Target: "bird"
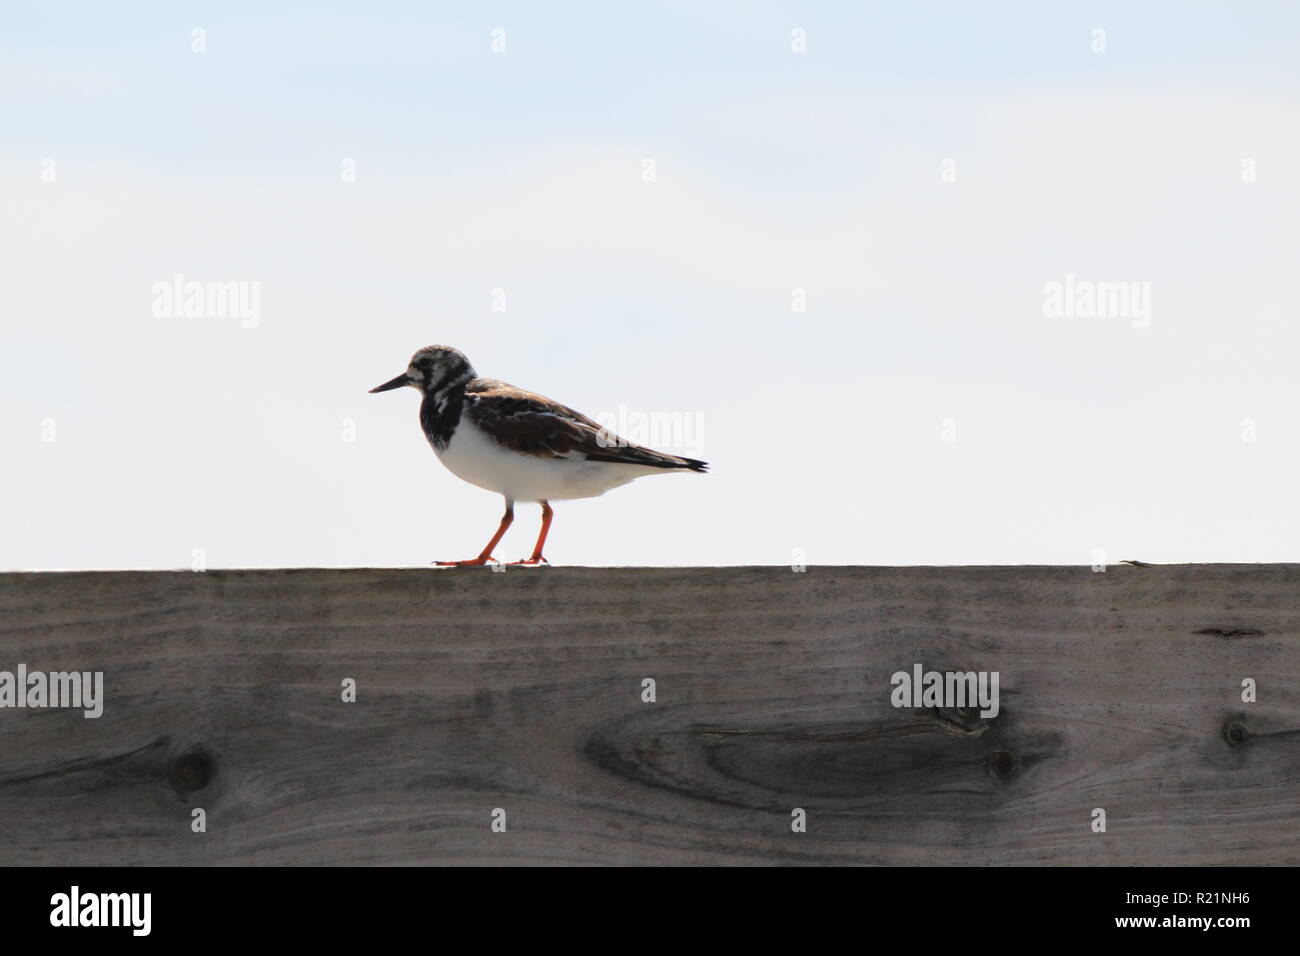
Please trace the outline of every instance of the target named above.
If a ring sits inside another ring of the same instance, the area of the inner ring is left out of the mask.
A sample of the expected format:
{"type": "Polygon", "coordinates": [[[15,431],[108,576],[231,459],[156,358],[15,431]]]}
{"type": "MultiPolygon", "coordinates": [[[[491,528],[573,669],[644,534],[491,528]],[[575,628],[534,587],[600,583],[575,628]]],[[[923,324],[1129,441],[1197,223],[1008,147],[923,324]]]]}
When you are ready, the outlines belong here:
{"type": "Polygon", "coordinates": [[[458,478],[505,497],[505,512],[494,535],[476,558],[435,562],[440,567],[463,567],[499,564],[492,554],[514,519],[515,502],[538,502],[542,509],[542,525],[531,557],[510,564],[526,566],[549,564],[543,553],[553,516],[551,501],[596,497],[645,475],[679,472],[707,472],[707,462],[659,452],[623,440],[587,416],[549,398],[494,379],[480,378],[464,353],[450,346],[434,345],[416,351],[404,372],[369,391],[373,394],[410,386],[423,394],[418,415],[423,432],[440,461],[458,478]]]}

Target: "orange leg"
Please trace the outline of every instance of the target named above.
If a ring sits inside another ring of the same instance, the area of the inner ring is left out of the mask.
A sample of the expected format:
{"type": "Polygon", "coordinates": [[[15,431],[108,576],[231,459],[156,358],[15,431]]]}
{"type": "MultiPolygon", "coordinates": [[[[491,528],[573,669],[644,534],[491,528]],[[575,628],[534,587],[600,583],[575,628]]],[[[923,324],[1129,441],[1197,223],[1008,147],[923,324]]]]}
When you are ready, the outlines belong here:
{"type": "Polygon", "coordinates": [[[473,559],[458,561],[439,561],[434,563],[439,566],[462,567],[471,566],[482,566],[492,559],[492,552],[513,521],[514,517],[513,510],[513,502],[508,501],[505,513],[496,532],[479,556],[473,559]]]}
{"type": "Polygon", "coordinates": [[[538,565],[542,563],[548,563],[542,554],[545,541],[547,537],[553,516],[553,510],[547,501],[542,501],[542,524],[540,534],[532,555],[529,559],[511,563],[517,565],[538,565]]]}

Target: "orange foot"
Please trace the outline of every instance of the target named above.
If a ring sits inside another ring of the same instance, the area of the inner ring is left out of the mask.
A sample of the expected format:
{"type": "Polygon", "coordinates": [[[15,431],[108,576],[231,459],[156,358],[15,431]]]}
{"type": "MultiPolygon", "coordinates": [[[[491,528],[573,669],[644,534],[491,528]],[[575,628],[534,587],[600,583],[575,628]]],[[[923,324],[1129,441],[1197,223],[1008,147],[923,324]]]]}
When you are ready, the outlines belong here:
{"type": "Polygon", "coordinates": [[[458,561],[437,561],[433,562],[435,566],[450,567],[462,567],[481,566],[490,562],[497,563],[495,558],[480,556],[480,557],[458,561]]]}
{"type": "Polygon", "coordinates": [[[549,561],[542,556],[538,556],[527,559],[522,559],[515,562],[511,562],[509,566],[538,566],[544,564],[549,566],[549,561]]]}

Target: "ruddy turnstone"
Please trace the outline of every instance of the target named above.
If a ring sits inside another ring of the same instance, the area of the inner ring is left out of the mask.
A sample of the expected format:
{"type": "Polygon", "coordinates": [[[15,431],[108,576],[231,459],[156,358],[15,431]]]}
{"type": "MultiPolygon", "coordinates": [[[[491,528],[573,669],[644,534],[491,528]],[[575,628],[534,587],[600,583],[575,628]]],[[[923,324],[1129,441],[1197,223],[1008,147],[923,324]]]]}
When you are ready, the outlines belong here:
{"type": "Polygon", "coordinates": [[[679,471],[705,472],[706,462],[666,454],[623,441],[586,416],[546,397],[491,379],[480,378],[464,354],[448,346],[429,346],[416,352],[404,373],[370,390],[373,394],[409,385],[423,393],[419,421],[438,458],[453,474],[474,485],[504,495],[506,508],[497,531],[477,558],[435,562],[443,566],[477,566],[495,560],[491,554],[513,520],[515,501],[540,502],[542,509],[541,530],[531,557],[514,564],[537,565],[546,561],[542,553],[553,515],[549,501],[593,497],[645,475],[679,471]]]}

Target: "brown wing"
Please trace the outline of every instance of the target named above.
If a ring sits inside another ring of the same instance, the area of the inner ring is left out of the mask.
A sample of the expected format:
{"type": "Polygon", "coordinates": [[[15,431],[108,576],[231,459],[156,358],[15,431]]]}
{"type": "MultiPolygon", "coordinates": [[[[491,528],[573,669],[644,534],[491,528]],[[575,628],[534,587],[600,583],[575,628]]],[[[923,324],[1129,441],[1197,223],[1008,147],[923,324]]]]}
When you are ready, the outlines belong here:
{"type": "Polygon", "coordinates": [[[498,381],[478,379],[467,386],[465,397],[468,415],[475,424],[503,446],[518,452],[544,457],[572,460],[603,461],[670,469],[681,468],[704,471],[706,463],[659,452],[623,441],[610,431],[583,414],[543,396],[498,381]]]}

